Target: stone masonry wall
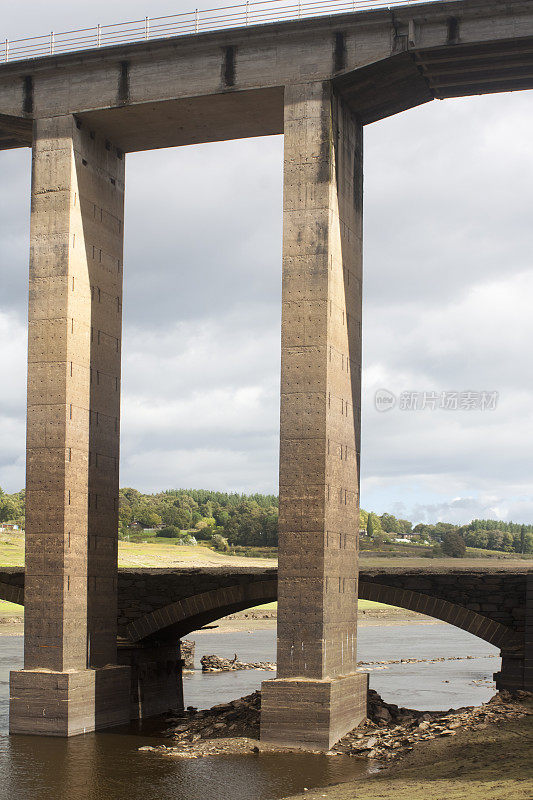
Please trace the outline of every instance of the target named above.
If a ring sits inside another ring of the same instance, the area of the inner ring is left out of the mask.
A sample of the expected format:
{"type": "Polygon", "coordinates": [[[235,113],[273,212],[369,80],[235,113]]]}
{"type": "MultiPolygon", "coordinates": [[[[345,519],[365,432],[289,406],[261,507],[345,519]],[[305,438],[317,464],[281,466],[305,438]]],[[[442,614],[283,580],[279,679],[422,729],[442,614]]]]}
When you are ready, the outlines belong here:
{"type": "MultiPolygon", "coordinates": [[[[394,570],[360,571],[360,583],[412,591],[454,603],[500,623],[522,635],[526,630],[526,593],[532,591],[533,574],[525,570],[519,573],[506,570],[459,570],[444,573],[398,568],[394,570]]],[[[277,568],[221,568],[199,569],[178,570],[120,569],[118,581],[119,610],[118,615],[119,628],[144,615],[178,600],[218,588],[254,583],[258,581],[269,581],[277,577],[277,568]]],[[[24,572],[19,568],[3,568],[0,572],[0,598],[8,600],[7,592],[24,586],[24,572]]]]}

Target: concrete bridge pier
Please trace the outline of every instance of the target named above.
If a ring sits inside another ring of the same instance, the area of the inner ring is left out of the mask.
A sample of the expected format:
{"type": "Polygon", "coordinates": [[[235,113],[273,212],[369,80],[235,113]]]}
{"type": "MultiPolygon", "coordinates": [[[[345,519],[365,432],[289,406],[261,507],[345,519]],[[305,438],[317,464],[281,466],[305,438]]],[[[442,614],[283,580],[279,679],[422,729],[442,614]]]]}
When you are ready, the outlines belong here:
{"type": "Polygon", "coordinates": [[[500,672],[494,675],[497,689],[522,689],[533,692],[533,574],[529,573],[525,578],[524,597],[523,609],[518,609],[523,612],[523,617],[520,621],[520,646],[502,648],[501,655],[502,660],[500,672]]]}
{"type": "Polygon", "coordinates": [[[180,641],[174,636],[165,637],[161,635],[134,644],[119,641],[118,654],[118,662],[127,666],[131,671],[130,705],[129,716],[131,720],[139,720],[165,713],[172,709],[184,709],[182,669],[184,664],[180,649],[180,641]]]}
{"type": "Polygon", "coordinates": [[[284,102],[284,198],[280,468],[277,679],[262,683],[261,739],[266,744],[325,751],[366,716],[367,675],[356,671],[357,577],[359,495],[362,237],[362,127],[326,81],[285,86],[284,102]]]}
{"type": "Polygon", "coordinates": [[[129,667],[117,665],[117,546],[124,173],[124,156],[111,142],[83,126],[71,114],[34,121],[32,177],[28,379],[25,609],[24,670],[10,673],[10,732],[67,736],[125,722],[129,719],[129,667]]]}

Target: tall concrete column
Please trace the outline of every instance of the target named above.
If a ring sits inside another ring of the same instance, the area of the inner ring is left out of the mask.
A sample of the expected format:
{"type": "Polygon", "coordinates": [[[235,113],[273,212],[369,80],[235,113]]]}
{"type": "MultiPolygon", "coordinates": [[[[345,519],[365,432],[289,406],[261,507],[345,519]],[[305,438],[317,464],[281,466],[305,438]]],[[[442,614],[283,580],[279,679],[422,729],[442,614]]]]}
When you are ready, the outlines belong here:
{"type": "Polygon", "coordinates": [[[129,668],[116,665],[118,492],[124,181],[124,155],[100,135],[82,127],[71,115],[35,121],[32,176],[28,386],[26,516],[25,637],[24,670],[11,673],[10,732],[68,736],[129,720],[129,668]]]}
{"type": "Polygon", "coordinates": [[[357,578],[359,495],[362,240],[362,128],[326,82],[285,87],[284,215],[281,394],[278,627],[278,678],[262,684],[261,737],[264,743],[300,747],[311,750],[327,750],[366,716],[367,675],[356,672],[357,578]]]}

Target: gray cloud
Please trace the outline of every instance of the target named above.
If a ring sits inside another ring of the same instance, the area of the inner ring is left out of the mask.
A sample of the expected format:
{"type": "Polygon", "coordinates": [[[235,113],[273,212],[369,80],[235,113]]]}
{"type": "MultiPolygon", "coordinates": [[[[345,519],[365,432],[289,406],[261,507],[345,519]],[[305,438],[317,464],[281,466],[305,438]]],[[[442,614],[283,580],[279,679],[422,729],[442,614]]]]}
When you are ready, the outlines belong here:
{"type": "MultiPolygon", "coordinates": [[[[529,308],[533,287],[531,200],[533,177],[531,92],[429,104],[367,128],[365,138],[365,273],[362,504],[379,512],[390,510],[414,521],[444,519],[461,522],[478,515],[533,521],[532,451],[533,423],[533,377],[529,366],[533,324],[529,308]],[[501,396],[495,412],[376,412],[372,398],[379,387],[398,393],[407,390],[497,390],[501,396]]],[[[273,137],[130,155],[127,160],[126,253],[125,271],[122,484],[148,489],[194,486],[253,491],[276,491],[278,428],[282,137],[273,137]]],[[[0,236],[0,484],[14,491],[23,484],[29,152],[1,153],[0,236]]],[[[110,20],[108,4],[99,2],[84,10],[58,1],[36,7],[30,30],[25,9],[11,8],[3,18],[8,36],[144,15],[144,3],[120,4],[110,20]]],[[[160,2],[157,14],[190,7],[160,2]]]]}
{"type": "Polygon", "coordinates": [[[220,316],[239,308],[245,313],[251,304],[278,306],[280,293],[282,159],[282,136],[188,147],[130,155],[127,162],[126,263],[125,306],[128,323],[163,327],[173,320],[200,320],[220,316]]]}

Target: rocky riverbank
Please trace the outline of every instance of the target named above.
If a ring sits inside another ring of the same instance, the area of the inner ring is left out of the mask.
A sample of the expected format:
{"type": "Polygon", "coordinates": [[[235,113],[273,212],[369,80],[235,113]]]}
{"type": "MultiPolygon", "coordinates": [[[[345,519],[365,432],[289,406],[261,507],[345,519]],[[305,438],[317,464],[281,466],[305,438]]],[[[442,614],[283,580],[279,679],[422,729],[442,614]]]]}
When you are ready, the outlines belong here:
{"type": "Polygon", "coordinates": [[[479,707],[452,709],[446,712],[421,712],[387,703],[373,690],[369,690],[368,703],[368,719],[361,727],[353,730],[337,743],[333,749],[334,752],[357,756],[361,755],[382,762],[390,761],[407,752],[411,752],[418,743],[436,738],[456,736],[459,730],[478,730],[490,724],[506,720],[516,720],[533,714],[524,702],[532,696],[528,693],[520,691],[512,695],[508,692],[499,692],[487,703],[479,707]]]}
{"type": "MultiPolygon", "coordinates": [[[[462,731],[477,731],[495,723],[520,719],[533,715],[530,693],[520,691],[513,694],[501,692],[481,707],[452,709],[446,712],[421,712],[387,703],[374,691],[370,689],[368,699],[368,719],[340,740],[329,755],[341,754],[368,759],[384,764],[413,751],[420,744],[429,740],[453,737],[462,731]]],[[[174,741],[167,746],[139,748],[178,758],[195,758],[226,753],[259,752],[260,691],[246,697],[202,711],[192,708],[168,718],[169,727],[165,733],[174,741]]]]}

